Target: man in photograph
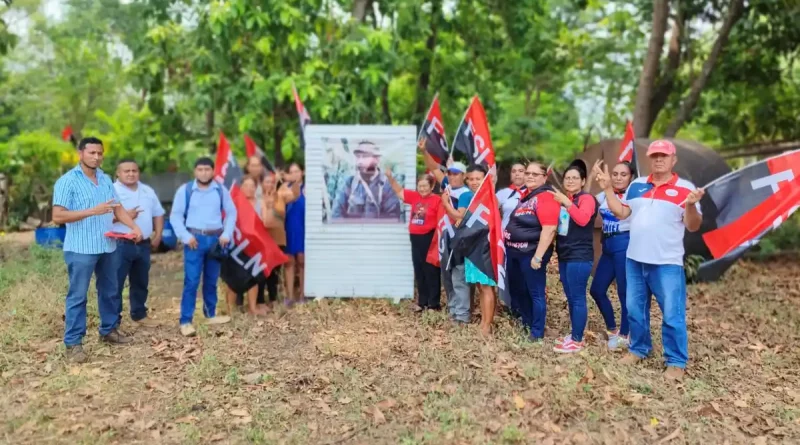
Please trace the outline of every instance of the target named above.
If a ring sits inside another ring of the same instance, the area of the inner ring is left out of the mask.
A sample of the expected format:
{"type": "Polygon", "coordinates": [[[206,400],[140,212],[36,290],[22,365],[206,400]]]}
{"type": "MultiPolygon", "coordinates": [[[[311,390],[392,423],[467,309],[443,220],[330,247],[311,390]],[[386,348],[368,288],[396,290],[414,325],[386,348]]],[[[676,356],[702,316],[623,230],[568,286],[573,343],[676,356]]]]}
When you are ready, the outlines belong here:
{"type": "Polygon", "coordinates": [[[383,219],[401,221],[402,207],[387,178],[379,166],[381,158],[380,148],[370,141],[361,141],[354,151],[356,170],[355,174],[346,178],[334,201],[332,211],[332,219],[383,219]]]}

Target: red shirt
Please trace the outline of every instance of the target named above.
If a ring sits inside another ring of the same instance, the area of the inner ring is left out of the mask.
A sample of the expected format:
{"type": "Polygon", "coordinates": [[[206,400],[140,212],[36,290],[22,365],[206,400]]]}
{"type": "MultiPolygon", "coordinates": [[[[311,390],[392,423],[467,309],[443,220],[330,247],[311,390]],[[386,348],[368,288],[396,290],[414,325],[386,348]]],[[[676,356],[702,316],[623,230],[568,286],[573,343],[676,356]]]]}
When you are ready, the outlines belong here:
{"type": "Polygon", "coordinates": [[[409,232],[412,234],[426,234],[436,229],[436,220],[441,202],[441,196],[433,194],[423,197],[416,191],[405,189],[403,195],[403,201],[411,206],[411,214],[409,224],[409,232]]]}

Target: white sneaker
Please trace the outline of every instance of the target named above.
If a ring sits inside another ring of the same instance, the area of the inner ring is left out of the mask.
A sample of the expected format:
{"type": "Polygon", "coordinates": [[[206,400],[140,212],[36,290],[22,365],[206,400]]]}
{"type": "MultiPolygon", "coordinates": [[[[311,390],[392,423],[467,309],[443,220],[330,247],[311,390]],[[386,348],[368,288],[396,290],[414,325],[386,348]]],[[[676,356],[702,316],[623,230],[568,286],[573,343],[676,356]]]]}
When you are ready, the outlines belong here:
{"type": "Polygon", "coordinates": [[[626,349],[629,345],[629,341],[627,337],[620,335],[616,333],[609,333],[608,347],[611,350],[626,349]]]}
{"type": "Polygon", "coordinates": [[[182,335],[186,337],[190,337],[195,336],[196,332],[196,331],[192,324],[186,323],[188,324],[184,324],[180,325],[180,331],[182,335]]]}
{"type": "Polygon", "coordinates": [[[214,316],[216,317],[209,318],[206,320],[206,324],[211,325],[217,325],[229,323],[232,319],[228,316],[214,316]]]}

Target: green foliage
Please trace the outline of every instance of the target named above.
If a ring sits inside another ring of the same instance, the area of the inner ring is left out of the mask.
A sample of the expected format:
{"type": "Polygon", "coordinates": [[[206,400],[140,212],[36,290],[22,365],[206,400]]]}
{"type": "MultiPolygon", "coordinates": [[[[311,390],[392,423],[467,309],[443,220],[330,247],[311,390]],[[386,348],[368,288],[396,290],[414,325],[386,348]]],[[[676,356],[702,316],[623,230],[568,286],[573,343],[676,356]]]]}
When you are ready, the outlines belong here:
{"type": "Polygon", "coordinates": [[[0,143],[0,171],[5,172],[10,180],[9,205],[10,225],[15,226],[30,215],[40,215],[49,206],[55,181],[65,171],[74,166],[77,161],[77,156],[75,148],[50,134],[43,131],[20,134],[7,143],[0,143]]]}

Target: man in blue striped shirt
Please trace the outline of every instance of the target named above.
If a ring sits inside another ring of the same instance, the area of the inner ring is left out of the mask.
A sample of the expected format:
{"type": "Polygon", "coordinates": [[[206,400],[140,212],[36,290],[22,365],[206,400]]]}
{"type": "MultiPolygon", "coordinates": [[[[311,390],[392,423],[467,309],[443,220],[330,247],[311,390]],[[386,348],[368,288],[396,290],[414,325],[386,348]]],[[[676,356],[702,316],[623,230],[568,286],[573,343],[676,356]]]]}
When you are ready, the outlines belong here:
{"type": "Polygon", "coordinates": [[[229,316],[215,316],[217,300],[217,285],[221,264],[215,253],[217,246],[227,246],[232,239],[237,217],[237,212],[228,190],[221,184],[214,180],[214,163],[210,158],[204,157],[196,161],[194,170],[195,180],[179,187],[174,198],[170,218],[170,222],[176,235],[184,245],[184,285],[181,303],[180,330],[183,336],[193,336],[196,332],[192,324],[195,308],[197,291],[202,277],[203,311],[208,324],[222,324],[231,321],[229,316]]]}
{"type": "Polygon", "coordinates": [[[85,362],[87,357],[82,348],[82,340],[86,332],[86,314],[87,294],[92,274],[96,275],[100,321],[99,331],[102,341],[114,344],[130,343],[131,339],[119,332],[116,327],[119,323],[118,299],[122,299],[117,287],[118,256],[114,254],[116,247],[115,241],[105,236],[112,228],[114,218],[130,228],[136,240],[141,239],[142,233],[128,213],[120,206],[110,177],[98,168],[102,163],[104,152],[103,144],[98,138],[89,137],[81,140],[78,146],[79,164],[59,178],[55,185],[53,199],[53,223],[66,225],[67,230],[63,250],[69,278],[69,288],[66,300],[65,329],[64,341],[68,359],[78,363],[85,362]]]}

